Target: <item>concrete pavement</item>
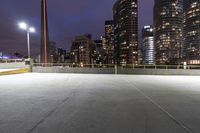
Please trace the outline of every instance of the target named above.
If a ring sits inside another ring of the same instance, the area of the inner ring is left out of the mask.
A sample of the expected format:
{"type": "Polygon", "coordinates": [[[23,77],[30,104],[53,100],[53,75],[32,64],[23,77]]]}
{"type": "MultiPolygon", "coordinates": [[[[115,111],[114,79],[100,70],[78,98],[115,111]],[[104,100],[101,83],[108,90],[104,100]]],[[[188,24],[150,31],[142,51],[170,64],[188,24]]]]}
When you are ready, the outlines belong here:
{"type": "Polygon", "coordinates": [[[0,77],[0,133],[200,133],[200,77],[184,76],[168,76],[118,75],[92,75],[70,74],[38,74],[25,74],[0,77]]]}

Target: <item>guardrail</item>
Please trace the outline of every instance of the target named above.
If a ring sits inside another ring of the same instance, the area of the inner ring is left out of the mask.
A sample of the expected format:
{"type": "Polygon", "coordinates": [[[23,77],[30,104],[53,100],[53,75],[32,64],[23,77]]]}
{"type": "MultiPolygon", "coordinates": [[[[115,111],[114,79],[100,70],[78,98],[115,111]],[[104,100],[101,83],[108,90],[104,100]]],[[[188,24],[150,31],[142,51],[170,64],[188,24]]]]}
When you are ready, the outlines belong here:
{"type": "Polygon", "coordinates": [[[100,64],[102,65],[96,64],[79,64],[65,63],[33,63],[32,66],[35,67],[60,67],[58,66],[62,67],[66,67],[77,68],[113,68],[116,66],[113,64],[100,64]]]}
{"type": "Polygon", "coordinates": [[[133,65],[119,66],[111,64],[93,65],[95,64],[77,64],[61,63],[57,63],[55,64],[51,63],[47,64],[35,63],[32,67],[32,72],[43,73],[72,73],[91,74],[131,74],[136,75],[134,74],[148,75],[193,75],[200,76],[200,66],[198,65],[190,65],[186,66],[180,65],[133,65]]]}
{"type": "Polygon", "coordinates": [[[106,64],[100,64],[102,65],[96,64],[79,64],[63,63],[33,63],[32,67],[60,67],[77,68],[117,68],[115,67],[120,68],[124,68],[141,69],[199,69],[200,71],[200,65],[186,65],[188,66],[184,65],[132,65],[134,64],[122,65],[106,64]]]}
{"type": "Polygon", "coordinates": [[[0,63],[0,69],[9,69],[22,68],[29,67],[25,65],[25,62],[8,62],[6,63],[0,63]]]}
{"type": "Polygon", "coordinates": [[[24,62],[24,59],[0,59],[0,63],[11,63],[24,62]]]}

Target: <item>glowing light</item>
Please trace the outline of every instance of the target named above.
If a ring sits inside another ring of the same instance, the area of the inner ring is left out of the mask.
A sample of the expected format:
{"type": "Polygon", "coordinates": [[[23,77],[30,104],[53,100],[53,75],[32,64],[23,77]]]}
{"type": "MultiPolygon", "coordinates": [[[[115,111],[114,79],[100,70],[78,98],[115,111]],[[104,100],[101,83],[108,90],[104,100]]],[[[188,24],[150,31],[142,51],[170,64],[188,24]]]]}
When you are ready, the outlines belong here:
{"type": "Polygon", "coordinates": [[[85,67],[84,66],[82,62],[80,63],[81,67],[85,67]]]}
{"type": "Polygon", "coordinates": [[[22,30],[27,30],[27,26],[28,27],[26,23],[25,22],[21,22],[20,24],[19,22],[19,28],[24,29],[22,30]]]}
{"type": "Polygon", "coordinates": [[[34,33],[36,31],[34,27],[30,27],[29,29],[29,33],[30,32],[34,33]]]}
{"type": "Polygon", "coordinates": [[[20,29],[25,30],[28,32],[30,32],[34,33],[36,31],[34,27],[29,27],[25,22],[21,22],[18,24],[20,29]]]}

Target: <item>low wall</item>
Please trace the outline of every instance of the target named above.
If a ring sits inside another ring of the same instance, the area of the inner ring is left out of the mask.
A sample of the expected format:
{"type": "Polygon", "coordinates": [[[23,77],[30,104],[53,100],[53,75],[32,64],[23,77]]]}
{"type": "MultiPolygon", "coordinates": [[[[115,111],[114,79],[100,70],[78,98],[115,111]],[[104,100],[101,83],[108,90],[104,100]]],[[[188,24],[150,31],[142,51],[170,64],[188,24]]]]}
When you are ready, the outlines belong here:
{"type": "Polygon", "coordinates": [[[193,70],[175,69],[140,69],[122,68],[118,68],[116,72],[114,68],[80,68],[62,67],[33,67],[32,70],[33,72],[42,73],[75,73],[92,74],[115,74],[115,73],[119,74],[123,74],[148,75],[189,75],[200,76],[200,70],[193,70]]]}
{"type": "Polygon", "coordinates": [[[77,68],[61,67],[32,67],[32,72],[45,73],[76,73],[91,74],[114,74],[115,72],[116,71],[112,68],[77,68]]]}
{"type": "Polygon", "coordinates": [[[0,69],[15,69],[22,68],[26,67],[25,62],[15,62],[13,63],[0,63],[0,69]]]}
{"type": "Polygon", "coordinates": [[[120,68],[122,69],[118,69],[118,74],[133,74],[137,75],[135,74],[140,75],[187,75],[200,76],[200,70],[192,70],[176,69],[134,69],[120,68]]]}

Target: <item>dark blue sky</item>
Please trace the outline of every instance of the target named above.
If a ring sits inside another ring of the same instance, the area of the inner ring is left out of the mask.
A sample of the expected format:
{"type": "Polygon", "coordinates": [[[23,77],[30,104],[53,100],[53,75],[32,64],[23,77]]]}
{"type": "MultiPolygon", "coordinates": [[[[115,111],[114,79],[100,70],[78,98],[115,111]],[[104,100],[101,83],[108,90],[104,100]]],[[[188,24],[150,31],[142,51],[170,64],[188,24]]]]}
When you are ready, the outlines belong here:
{"type": "MultiPolygon", "coordinates": [[[[104,21],[112,19],[112,7],[116,0],[47,0],[48,4],[49,30],[50,36],[50,40],[56,41],[59,47],[62,47],[66,49],[70,48],[72,40],[74,39],[75,35],[81,35],[87,33],[91,33],[94,39],[98,39],[102,35],[104,34],[104,21]]],[[[26,53],[26,33],[17,28],[17,23],[21,21],[25,21],[31,25],[35,26],[37,30],[37,33],[31,35],[31,39],[32,53],[34,54],[39,52],[40,40],[40,0],[0,0],[0,51],[3,51],[7,53],[12,53],[16,51],[23,53],[26,53]]],[[[153,24],[153,14],[152,16],[153,8],[153,0],[140,0],[139,5],[139,16],[140,30],[143,25],[153,24]]]]}

